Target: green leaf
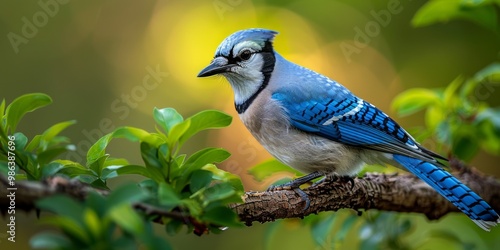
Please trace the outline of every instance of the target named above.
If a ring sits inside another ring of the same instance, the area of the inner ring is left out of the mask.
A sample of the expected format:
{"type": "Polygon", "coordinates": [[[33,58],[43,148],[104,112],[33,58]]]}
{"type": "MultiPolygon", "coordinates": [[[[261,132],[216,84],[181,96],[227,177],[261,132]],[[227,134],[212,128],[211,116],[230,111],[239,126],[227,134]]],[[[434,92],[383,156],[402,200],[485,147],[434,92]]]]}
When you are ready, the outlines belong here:
{"type": "Polygon", "coordinates": [[[205,206],[212,202],[219,201],[230,198],[234,195],[238,195],[234,187],[233,187],[228,183],[227,183],[221,182],[223,183],[218,183],[207,188],[203,193],[204,197],[203,201],[205,206]]]}
{"type": "Polygon", "coordinates": [[[146,234],[142,237],[143,239],[143,244],[145,245],[144,249],[159,250],[171,250],[173,249],[167,241],[162,237],[157,236],[153,235],[153,232],[146,232],[146,234]]]}
{"type": "Polygon", "coordinates": [[[91,170],[86,168],[78,168],[71,166],[67,166],[69,167],[66,167],[59,169],[57,173],[66,175],[71,178],[78,177],[83,177],[84,175],[93,176],[91,177],[97,178],[97,174],[91,170]]]}
{"type": "MultiPolygon", "coordinates": [[[[89,183],[92,187],[99,189],[109,190],[109,186],[108,188],[106,184],[102,179],[98,178],[94,178],[94,180],[89,183]]],[[[79,178],[81,177],[79,176],[78,176],[79,178]]]]}
{"type": "Polygon", "coordinates": [[[162,168],[162,165],[158,158],[158,149],[148,143],[144,142],[143,141],[140,145],[141,154],[142,158],[146,165],[146,167],[153,167],[158,169],[158,170],[162,168]]]}
{"type": "Polygon", "coordinates": [[[85,229],[83,223],[77,221],[69,217],[63,216],[53,216],[49,217],[40,219],[41,223],[55,226],[59,228],[63,231],[69,236],[75,239],[75,238],[82,242],[85,242],[86,244],[90,244],[91,240],[90,236],[85,229]]]}
{"type": "Polygon", "coordinates": [[[415,27],[421,27],[426,26],[440,22],[447,22],[454,19],[464,19],[472,21],[490,30],[495,31],[497,27],[497,15],[494,7],[489,5],[485,5],[473,7],[463,5],[462,0],[435,0],[433,1],[429,1],[420,8],[412,19],[412,25],[415,27]]]}
{"type": "Polygon", "coordinates": [[[179,123],[173,126],[169,132],[168,135],[169,144],[172,145],[173,145],[178,142],[179,138],[189,129],[191,121],[190,120],[186,120],[184,121],[179,123]]]}
{"type": "Polygon", "coordinates": [[[5,107],[6,103],[5,99],[2,99],[2,102],[0,104],[0,130],[5,132],[7,132],[3,130],[5,130],[5,125],[7,125],[3,122],[5,122],[4,113],[5,115],[5,107]]]}
{"type": "Polygon", "coordinates": [[[144,234],[145,226],[145,222],[141,218],[135,211],[130,204],[122,204],[112,208],[109,212],[108,215],[112,220],[122,228],[134,235],[139,236],[144,234]]]}
{"type": "Polygon", "coordinates": [[[427,128],[431,131],[435,132],[441,124],[447,122],[447,114],[444,112],[447,110],[444,110],[440,107],[430,106],[427,110],[425,114],[425,121],[427,128]]]}
{"type": "Polygon", "coordinates": [[[268,224],[265,229],[263,238],[264,238],[263,242],[264,248],[262,249],[274,249],[270,246],[272,246],[273,240],[277,239],[277,233],[283,231],[285,226],[286,221],[284,220],[278,220],[276,221],[268,224]]]}
{"type": "Polygon", "coordinates": [[[103,233],[103,226],[100,219],[95,211],[89,208],[86,208],[82,216],[85,223],[90,232],[94,238],[100,238],[103,233]]]}
{"type": "Polygon", "coordinates": [[[190,185],[190,189],[191,193],[194,193],[203,188],[208,187],[212,180],[212,176],[213,176],[212,172],[204,170],[196,170],[191,174],[190,185]]]}
{"type": "Polygon", "coordinates": [[[400,94],[393,100],[392,105],[392,109],[396,111],[400,116],[408,115],[412,114],[423,109],[428,106],[434,104],[439,103],[441,98],[437,92],[427,89],[419,88],[415,88],[406,91],[400,94]]]}
{"type": "Polygon", "coordinates": [[[63,168],[65,167],[61,164],[56,162],[52,162],[52,163],[44,165],[41,170],[41,179],[44,179],[48,177],[53,176],[63,168]]]}
{"type": "Polygon", "coordinates": [[[112,178],[117,176],[115,169],[125,165],[129,165],[128,161],[122,158],[109,158],[109,155],[105,155],[99,159],[95,162],[90,165],[89,168],[90,168],[97,173],[97,175],[100,179],[104,181],[109,178],[112,178]]]}
{"type": "Polygon", "coordinates": [[[50,211],[62,216],[70,218],[73,220],[81,223],[81,216],[83,213],[84,209],[82,204],[67,196],[61,195],[54,195],[42,199],[35,202],[36,206],[41,209],[50,211]]]}
{"type": "MultiPolygon", "coordinates": [[[[117,176],[120,175],[133,174],[140,175],[145,177],[150,178],[150,176],[149,172],[144,166],[136,165],[125,165],[123,166],[110,166],[105,169],[108,174],[106,175],[102,174],[104,175],[100,178],[107,179],[112,178],[117,176]]],[[[105,172],[103,169],[103,173],[105,172]]]]}
{"type": "Polygon", "coordinates": [[[72,178],[81,175],[90,175],[95,176],[96,174],[91,170],[87,168],[76,162],[75,162],[68,160],[56,160],[51,163],[52,164],[56,163],[62,165],[63,167],[59,169],[58,173],[61,173],[67,175],[72,178]]]}
{"type": "Polygon", "coordinates": [[[96,213],[99,218],[103,218],[104,217],[106,212],[107,212],[106,202],[106,198],[102,196],[94,191],[90,191],[85,201],[85,206],[93,209],[96,213]]]}
{"type": "Polygon", "coordinates": [[[162,170],[162,165],[159,160],[158,157],[157,152],[158,154],[158,149],[145,142],[140,143],[141,156],[144,162],[149,175],[156,183],[165,182],[165,177],[161,170],[162,170]]]}
{"type": "Polygon", "coordinates": [[[148,194],[141,188],[135,184],[129,184],[120,187],[112,192],[108,197],[107,200],[107,204],[109,208],[122,205],[124,203],[129,205],[132,203],[137,202],[143,200],[148,197],[148,194]]]}
{"type": "Polygon", "coordinates": [[[175,163],[176,162],[178,166],[180,166],[184,165],[185,160],[187,156],[186,154],[180,154],[182,155],[178,155],[175,159],[175,163]]]}
{"type": "Polygon", "coordinates": [[[481,81],[500,82],[500,63],[496,62],[494,62],[481,70],[474,75],[474,79],[479,82],[481,81]]]}
{"type": "Polygon", "coordinates": [[[180,232],[180,231],[184,225],[183,221],[179,220],[171,219],[166,225],[165,229],[168,235],[173,236],[180,232]]]}
{"type": "Polygon", "coordinates": [[[192,172],[201,168],[208,164],[221,162],[227,159],[231,154],[225,150],[221,148],[205,148],[195,153],[187,159],[185,163],[182,168],[173,169],[171,173],[173,178],[179,179],[177,181],[176,190],[180,192],[188,182],[190,176],[192,172]]]}
{"type": "Polygon", "coordinates": [[[500,131],[500,107],[496,108],[488,108],[484,110],[477,115],[475,119],[475,123],[476,125],[482,122],[487,121],[491,121],[495,128],[500,131]]]}
{"type": "Polygon", "coordinates": [[[69,249],[73,248],[72,246],[72,242],[67,238],[61,235],[53,233],[47,232],[43,232],[38,234],[31,238],[29,242],[31,247],[35,249],[69,249]]]}
{"type": "Polygon", "coordinates": [[[215,163],[219,163],[222,162],[228,158],[229,158],[230,154],[229,152],[222,148],[205,148],[195,153],[186,160],[185,165],[199,169],[200,168],[207,164],[215,163]]]}
{"type": "Polygon", "coordinates": [[[14,132],[15,140],[16,150],[21,150],[25,148],[28,141],[28,139],[24,134],[20,132],[16,132],[15,134],[14,132]]]}
{"type": "Polygon", "coordinates": [[[446,239],[450,242],[461,243],[463,243],[462,238],[457,235],[450,230],[432,230],[429,234],[429,236],[438,238],[442,239],[446,239]]]}
{"type": "Polygon", "coordinates": [[[169,184],[163,183],[159,183],[158,194],[158,200],[161,205],[163,205],[167,206],[171,208],[175,207],[181,204],[181,200],[179,196],[169,184]]]}
{"type": "Polygon", "coordinates": [[[463,135],[459,136],[455,136],[456,139],[453,141],[452,150],[453,155],[457,156],[458,158],[467,162],[471,160],[473,156],[477,154],[479,147],[474,137],[471,137],[467,135],[463,135]]]}
{"type": "Polygon", "coordinates": [[[35,135],[31,141],[28,144],[25,149],[25,151],[30,152],[32,152],[39,147],[41,139],[42,139],[42,135],[35,135]]]}
{"type": "Polygon", "coordinates": [[[72,125],[76,124],[76,120],[68,120],[70,121],[66,121],[55,124],[50,127],[43,132],[42,135],[44,140],[49,141],[51,140],[60,133],[67,128],[72,125]]]}
{"type": "Polygon", "coordinates": [[[311,229],[311,233],[316,244],[320,246],[324,246],[328,245],[327,240],[332,234],[331,233],[332,229],[335,224],[337,216],[333,214],[317,222],[313,225],[311,229]]]}
{"type": "Polygon", "coordinates": [[[188,129],[179,140],[180,144],[182,144],[197,133],[204,130],[211,129],[227,127],[231,124],[232,118],[231,116],[223,112],[215,110],[206,110],[198,113],[192,116],[187,119],[191,122],[191,124],[188,129]]]}
{"type": "Polygon", "coordinates": [[[256,180],[260,182],[271,176],[271,175],[275,174],[279,172],[286,172],[294,174],[296,176],[302,176],[303,174],[296,170],[276,160],[272,159],[273,160],[266,161],[250,168],[248,171],[254,178],[256,180]]]}
{"type": "Polygon", "coordinates": [[[170,179],[175,179],[179,174],[182,167],[183,169],[185,161],[187,155],[185,154],[180,154],[182,155],[178,155],[173,161],[171,161],[169,165],[170,169],[170,179]]]}
{"type": "Polygon", "coordinates": [[[182,203],[183,207],[187,208],[187,209],[192,217],[199,217],[203,211],[203,209],[201,205],[197,200],[191,199],[183,199],[181,203],[182,203]]]}
{"type": "Polygon", "coordinates": [[[464,80],[463,77],[459,76],[460,77],[455,78],[446,88],[443,94],[444,103],[447,108],[452,109],[456,106],[455,105],[454,100],[458,100],[458,98],[454,98],[458,96],[457,92],[459,88],[462,84],[464,80]]]}
{"type": "Polygon", "coordinates": [[[52,99],[47,95],[39,93],[34,93],[30,94],[26,94],[19,97],[12,101],[8,106],[6,110],[7,124],[10,128],[12,134],[15,131],[19,122],[23,117],[26,113],[31,112],[37,109],[45,106],[51,103],[52,99]]]}
{"type": "Polygon", "coordinates": [[[170,132],[171,128],[180,123],[183,121],[183,117],[174,109],[172,108],[168,108],[160,109],[154,108],[153,116],[156,122],[160,127],[164,129],[165,133],[168,135],[170,132]]]}
{"type": "Polygon", "coordinates": [[[242,195],[244,191],[244,188],[240,177],[239,176],[226,171],[220,169],[215,166],[215,165],[211,164],[207,164],[201,169],[210,171],[213,175],[213,179],[214,179],[229,183],[235,190],[237,192],[242,195]]]}
{"type": "Polygon", "coordinates": [[[227,207],[221,206],[213,208],[207,211],[201,216],[202,220],[218,226],[241,227],[244,225],[240,222],[239,223],[238,217],[234,211],[227,207]]]}
{"type": "Polygon", "coordinates": [[[96,176],[99,177],[103,174],[101,173],[106,161],[109,157],[109,155],[107,154],[105,155],[104,155],[99,158],[95,159],[95,161],[94,161],[87,166],[98,175],[96,176]]]}
{"type": "Polygon", "coordinates": [[[167,145],[162,145],[158,150],[159,155],[158,158],[162,166],[161,172],[167,182],[171,183],[173,179],[172,172],[172,168],[178,168],[178,166],[176,166],[176,162],[171,160],[171,157],[170,152],[167,145]]]}
{"type": "Polygon", "coordinates": [[[39,164],[45,164],[53,160],[58,156],[72,149],[72,146],[70,145],[66,145],[68,146],[64,146],[51,148],[42,152],[39,154],[38,155],[38,160],[39,164]]]}
{"type": "Polygon", "coordinates": [[[26,171],[27,177],[30,180],[40,180],[41,172],[41,171],[37,162],[32,155],[26,154],[24,152],[15,156],[19,159],[21,159],[21,164],[23,165],[19,166],[22,170],[26,171]]]}
{"type": "Polygon", "coordinates": [[[500,110],[486,109],[477,116],[474,124],[478,131],[476,134],[480,144],[486,151],[496,155],[500,154],[500,110]]]}
{"type": "Polygon", "coordinates": [[[134,142],[134,141],[151,140],[150,133],[144,130],[138,128],[130,127],[120,127],[114,131],[104,136],[97,141],[89,150],[87,154],[87,165],[90,165],[105,155],[105,150],[108,145],[112,139],[119,138],[124,138],[134,142]]]}
{"type": "Polygon", "coordinates": [[[496,62],[489,65],[478,72],[470,79],[466,83],[462,88],[460,93],[462,98],[468,98],[471,96],[475,97],[476,100],[483,101],[489,97],[496,89],[489,85],[500,83],[500,63],[496,62]]]}
{"type": "Polygon", "coordinates": [[[350,215],[352,216],[350,216],[344,220],[339,230],[339,231],[336,232],[334,236],[335,241],[342,243],[345,239],[348,233],[355,224],[355,222],[359,220],[360,217],[356,215],[356,216],[350,215]]]}
{"type": "Polygon", "coordinates": [[[61,122],[53,125],[42,133],[42,139],[43,141],[48,143],[49,142],[56,136],[65,129],[70,126],[76,123],[76,120],[71,120],[69,121],[61,122]]]}
{"type": "Polygon", "coordinates": [[[104,165],[106,166],[104,167],[117,166],[122,166],[127,165],[130,163],[124,158],[111,158],[111,157],[107,159],[104,165]]]}

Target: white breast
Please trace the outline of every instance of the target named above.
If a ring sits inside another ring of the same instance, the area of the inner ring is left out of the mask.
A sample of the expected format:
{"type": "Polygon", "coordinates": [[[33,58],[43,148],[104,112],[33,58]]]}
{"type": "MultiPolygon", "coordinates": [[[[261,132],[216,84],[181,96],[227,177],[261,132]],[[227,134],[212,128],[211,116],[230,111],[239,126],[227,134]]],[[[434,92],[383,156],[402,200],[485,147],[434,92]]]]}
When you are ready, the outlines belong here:
{"type": "Polygon", "coordinates": [[[311,134],[300,131],[291,127],[286,113],[279,103],[271,98],[271,94],[268,90],[264,90],[255,100],[246,112],[240,115],[241,120],[257,140],[275,157],[282,162],[304,173],[308,173],[318,171],[325,173],[335,172],[341,175],[353,175],[359,171],[364,161],[374,158],[372,154],[379,154],[375,152],[351,147],[311,134]]]}

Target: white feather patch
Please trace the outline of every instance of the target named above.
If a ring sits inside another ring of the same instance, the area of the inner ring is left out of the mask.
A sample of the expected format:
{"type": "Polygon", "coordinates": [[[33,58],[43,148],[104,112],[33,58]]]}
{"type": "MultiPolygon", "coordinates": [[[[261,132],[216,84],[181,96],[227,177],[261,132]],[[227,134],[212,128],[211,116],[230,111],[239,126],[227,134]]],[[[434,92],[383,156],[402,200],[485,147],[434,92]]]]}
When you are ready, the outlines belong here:
{"type": "Polygon", "coordinates": [[[333,123],[335,121],[337,121],[346,116],[350,116],[355,114],[360,111],[363,107],[364,105],[364,101],[361,99],[359,99],[357,103],[357,106],[346,113],[338,116],[334,116],[322,124],[325,125],[329,125],[333,123]]]}

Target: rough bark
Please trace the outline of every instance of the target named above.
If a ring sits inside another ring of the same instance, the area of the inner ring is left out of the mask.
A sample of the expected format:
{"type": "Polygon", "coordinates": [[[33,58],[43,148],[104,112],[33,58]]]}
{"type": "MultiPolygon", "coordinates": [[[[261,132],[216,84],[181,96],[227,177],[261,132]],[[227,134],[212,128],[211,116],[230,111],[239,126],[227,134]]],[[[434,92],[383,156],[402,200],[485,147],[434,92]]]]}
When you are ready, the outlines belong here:
{"type": "MultiPolygon", "coordinates": [[[[374,209],[387,211],[421,213],[425,215],[430,219],[437,219],[448,213],[458,211],[452,204],[443,198],[427,185],[411,174],[382,174],[370,173],[361,178],[355,178],[353,183],[339,180],[330,182],[326,182],[304,189],[311,202],[308,209],[304,210],[304,201],[292,190],[284,190],[268,192],[247,192],[244,196],[244,203],[231,205],[245,224],[250,225],[254,222],[262,223],[284,218],[304,217],[309,214],[324,211],[334,211],[344,208],[363,210],[374,209]]],[[[57,177],[41,182],[20,181],[16,183],[15,200],[16,209],[29,211],[35,208],[34,202],[39,199],[51,195],[60,193],[67,194],[79,199],[84,199],[90,191],[95,190],[90,187],[77,181],[70,181],[57,177]]],[[[453,174],[477,193],[498,212],[500,212],[500,183],[491,176],[487,176],[474,169],[469,169],[456,162],[451,162],[454,169],[453,174]]],[[[189,218],[184,215],[173,212],[163,211],[145,204],[134,204],[134,207],[147,213],[184,219],[189,218]]],[[[0,175],[0,209],[4,214],[8,209],[10,200],[7,180],[0,175]]],[[[96,190],[105,195],[106,191],[96,190]]]]}
{"type": "MultiPolygon", "coordinates": [[[[334,211],[344,208],[354,209],[358,211],[372,209],[378,210],[424,214],[431,220],[438,219],[450,212],[458,212],[457,208],[430,187],[415,176],[408,174],[394,174],[390,175],[384,174],[368,173],[362,178],[355,178],[353,187],[350,182],[326,182],[304,189],[311,201],[309,209],[304,210],[304,203],[294,190],[286,190],[271,192],[247,192],[244,197],[245,203],[231,206],[239,215],[242,221],[249,225],[256,221],[262,223],[284,218],[304,217],[309,214],[324,211],[334,211]]],[[[500,212],[500,183],[493,178],[472,169],[453,172],[455,176],[477,193],[498,212],[500,212]]]]}

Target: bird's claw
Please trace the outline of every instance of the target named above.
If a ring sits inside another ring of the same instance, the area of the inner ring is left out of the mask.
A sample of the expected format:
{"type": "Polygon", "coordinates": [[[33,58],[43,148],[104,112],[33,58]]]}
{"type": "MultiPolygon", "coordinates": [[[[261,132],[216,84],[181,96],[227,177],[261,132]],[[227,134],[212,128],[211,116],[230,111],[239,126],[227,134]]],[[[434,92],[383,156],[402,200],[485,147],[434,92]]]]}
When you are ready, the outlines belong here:
{"type": "Polygon", "coordinates": [[[302,177],[300,177],[289,182],[284,184],[274,186],[274,185],[270,186],[267,190],[268,191],[293,190],[297,195],[299,195],[301,198],[305,203],[305,205],[303,211],[307,210],[309,208],[310,204],[310,199],[309,199],[307,194],[301,189],[300,188],[301,185],[311,181],[324,175],[319,172],[314,172],[310,174],[302,177]]]}
{"type": "Polygon", "coordinates": [[[345,175],[340,175],[333,173],[334,174],[329,174],[325,176],[326,177],[317,182],[312,185],[315,186],[316,186],[324,182],[329,183],[338,182],[349,183],[350,185],[350,190],[352,191],[354,187],[355,184],[354,179],[353,177],[345,175]]]}

